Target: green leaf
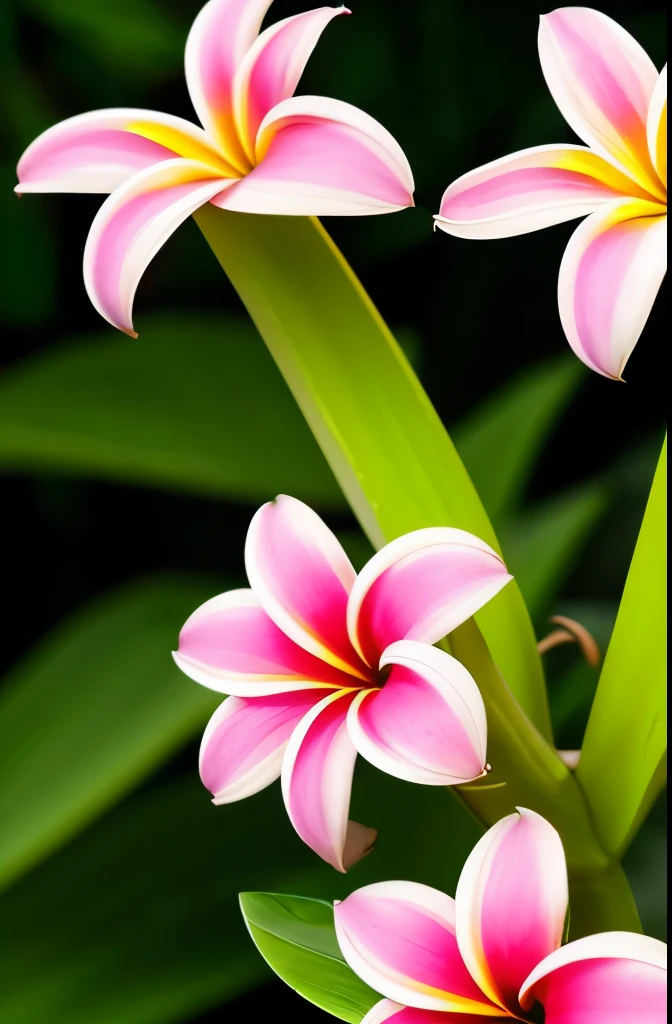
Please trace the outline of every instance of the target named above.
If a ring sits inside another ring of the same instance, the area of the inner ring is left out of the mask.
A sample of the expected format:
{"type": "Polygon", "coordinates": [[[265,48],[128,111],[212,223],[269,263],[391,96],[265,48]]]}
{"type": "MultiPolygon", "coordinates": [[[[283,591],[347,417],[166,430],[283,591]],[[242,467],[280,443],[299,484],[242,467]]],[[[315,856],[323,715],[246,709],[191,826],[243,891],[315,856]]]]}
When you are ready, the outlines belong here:
{"type": "Polygon", "coordinates": [[[270,979],[270,972],[246,932],[238,902],[239,891],[257,887],[340,900],[354,889],[385,877],[415,879],[452,893],[465,858],[481,833],[465,810],[445,793],[387,777],[366,763],[357,764],[352,814],[381,830],[375,851],[343,877],[299,841],[288,820],[278,784],[242,802],[214,809],[198,778],[195,764],[187,779],[178,778],[135,794],[0,896],[0,1020],[20,1024],[179,1024],[270,979]]]}
{"type": "Polygon", "coordinates": [[[283,490],[318,506],[339,507],[343,501],[336,482],[253,326],[242,319],[166,313],[147,318],[137,343],[109,330],[65,343],[25,360],[5,375],[0,386],[0,465],[15,470],[51,470],[259,502],[283,490]]]}
{"type": "Polygon", "coordinates": [[[576,358],[564,358],[547,362],[526,371],[485,401],[453,430],[454,442],[490,517],[497,526],[518,507],[535,462],[548,435],[576,390],[582,375],[582,369],[576,358]]]}
{"type": "Polygon", "coordinates": [[[95,601],[62,624],[10,672],[0,693],[0,888],[12,881],[99,815],[198,731],[218,702],[216,696],[186,680],[170,660],[181,625],[194,608],[218,589],[213,581],[166,576],[132,583],[95,601]]]}
{"type": "Polygon", "coordinates": [[[56,270],[51,233],[45,210],[19,199],[13,191],[16,180],[15,167],[2,163],[0,167],[0,220],[2,224],[3,242],[6,252],[12,255],[3,262],[3,286],[0,290],[0,315],[5,322],[23,327],[41,323],[49,316],[55,306],[56,286],[56,270]],[[35,287],[35,280],[39,280],[39,288],[35,287]]]}
{"type": "Polygon", "coordinates": [[[298,897],[255,892],[240,895],[241,908],[250,933],[260,953],[276,973],[293,989],[307,1000],[341,1020],[358,1024],[381,997],[358,978],[343,960],[335,935],[333,908],[330,903],[298,897]]]}
{"type": "Polygon", "coordinates": [[[569,573],[588,537],[607,509],[607,493],[601,485],[590,484],[570,492],[556,496],[538,506],[524,512],[502,531],[502,543],[509,569],[516,577],[533,619],[547,612],[551,602],[569,573]]]}
{"type": "Polygon", "coordinates": [[[585,793],[595,825],[606,849],[621,856],[665,782],[666,719],[666,444],[665,440],[656,472],[587,728],[577,775],[585,793]]]}
{"type": "MultiPolygon", "coordinates": [[[[195,219],[249,311],[310,426],[363,529],[375,547],[414,529],[440,525],[463,527],[495,545],[497,540],[482,504],[460,458],[414,372],[361,285],[319,222],[312,218],[251,216],[228,213],[208,205],[195,214],[195,219]]],[[[550,737],[550,723],[543,677],[531,623],[519,590],[512,583],[477,616],[497,662],[526,711],[541,730],[550,737]]]]}

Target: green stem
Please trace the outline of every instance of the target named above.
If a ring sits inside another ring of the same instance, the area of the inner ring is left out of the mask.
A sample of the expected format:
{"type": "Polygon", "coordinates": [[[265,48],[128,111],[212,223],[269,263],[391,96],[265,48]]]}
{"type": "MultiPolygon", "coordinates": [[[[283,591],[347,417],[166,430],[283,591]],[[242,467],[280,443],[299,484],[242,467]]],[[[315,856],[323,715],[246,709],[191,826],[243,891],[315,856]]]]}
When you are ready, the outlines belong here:
{"type": "MultiPolygon", "coordinates": [[[[376,547],[410,530],[443,524],[469,530],[497,547],[494,531],[459,456],[417,378],[366,293],[318,221],[304,218],[259,217],[229,213],[207,206],[196,214],[196,221],[247,308],[298,403],[365,532],[376,547]]],[[[495,768],[481,786],[463,787],[461,796],[484,823],[491,824],[520,804],[537,810],[557,826],[565,843],[573,882],[600,892],[601,879],[621,876],[596,839],[577,783],[549,743],[551,733],[545,687],[531,623],[521,595],[514,581],[473,620],[451,635],[450,644],[478,681],[487,704],[490,731],[489,756],[495,768]]],[[[620,924],[624,929],[638,926],[626,909],[620,924]]]]}

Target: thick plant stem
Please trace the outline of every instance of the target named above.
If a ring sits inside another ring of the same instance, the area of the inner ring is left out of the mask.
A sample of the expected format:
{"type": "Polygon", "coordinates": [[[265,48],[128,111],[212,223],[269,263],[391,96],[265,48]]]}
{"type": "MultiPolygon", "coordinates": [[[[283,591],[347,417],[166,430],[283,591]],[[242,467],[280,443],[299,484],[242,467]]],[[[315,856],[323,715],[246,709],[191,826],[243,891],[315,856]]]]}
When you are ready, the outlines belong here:
{"type": "MultiPolygon", "coordinates": [[[[247,308],[307,420],[363,528],[376,547],[410,530],[443,524],[469,530],[497,547],[493,529],[461,461],[417,378],[352,271],[317,221],[303,218],[260,217],[228,213],[207,205],[194,217],[247,308]]],[[[491,824],[519,804],[536,809],[557,826],[565,843],[573,883],[595,890],[594,906],[601,904],[600,880],[625,877],[597,842],[577,783],[549,742],[551,732],[544,682],[529,616],[514,580],[475,619],[451,635],[450,644],[478,681],[487,704],[490,731],[489,754],[494,772],[480,783],[462,788],[461,797],[485,824],[491,824]]],[[[637,928],[637,921],[625,906],[621,928],[637,928]]]]}
{"type": "MultiPolygon", "coordinates": [[[[351,269],[318,221],[308,218],[257,216],[229,213],[206,204],[194,217],[246,306],[310,426],[363,529],[376,548],[404,533],[427,526],[451,526],[469,530],[497,548],[497,539],[477,493],[447,433],[410,365],[351,269]]],[[[532,626],[521,594],[514,582],[476,616],[494,656],[527,714],[547,738],[551,735],[546,690],[532,626]]]]}

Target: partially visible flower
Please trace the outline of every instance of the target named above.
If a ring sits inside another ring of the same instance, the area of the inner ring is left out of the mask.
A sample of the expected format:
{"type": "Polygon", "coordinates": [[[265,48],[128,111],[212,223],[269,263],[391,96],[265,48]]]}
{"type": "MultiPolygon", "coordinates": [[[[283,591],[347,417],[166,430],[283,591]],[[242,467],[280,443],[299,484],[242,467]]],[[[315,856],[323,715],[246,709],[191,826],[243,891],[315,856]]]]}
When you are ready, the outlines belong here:
{"type": "Polygon", "coordinates": [[[492,827],[473,849],[460,876],[455,900],[427,886],[410,882],[384,882],[361,888],[335,907],[336,932],[344,959],[363,980],[386,998],[374,1006],[361,1024],[446,1024],[452,1013],[456,1024],[476,1024],[484,1018],[501,1021],[537,1021],[540,1006],[545,1024],[662,1024],[666,1019],[666,945],[643,935],[620,932],[599,933],[561,946],[568,904],[567,872],[561,840],[554,828],[537,813],[521,808],[492,827]]]}
{"type": "Polygon", "coordinates": [[[502,158],[461,176],[445,191],[435,225],[461,238],[494,239],[525,233],[589,214],[572,236],[561,264],[558,289],[560,316],[568,341],[581,360],[602,375],[618,379],[644,327],[667,268],[667,68],[660,75],[643,49],[626,31],[608,17],[589,8],[563,8],[541,18],[539,49],[542,69],[553,98],[570,126],[589,148],[576,145],[542,145],[502,158]]]}
{"type": "Polygon", "coordinates": [[[201,778],[219,805],[257,793],[282,774],[282,790],[289,817],[301,838],[336,869],[343,870],[370,849],[375,833],[347,820],[356,752],[390,775],[417,783],[443,786],[466,782],[484,774],[486,750],[486,719],[481,693],[467,670],[447,653],[430,646],[471,616],[511,579],[499,556],[476,536],[451,528],[422,529],[399,538],[378,552],[357,576],[337,538],[310,508],[293,498],[282,495],[256,512],[249,529],[244,557],[251,589],[231,591],[207,602],[188,619],[181,632],[175,662],[192,679],[216,691],[232,694],[213,715],[202,741],[200,761],[201,778]]]}
{"type": "Polygon", "coordinates": [[[272,0],[210,0],[196,18],[187,41],[185,58],[187,85],[202,128],[178,117],[140,109],[108,109],[75,116],[47,130],[29,146],[18,164],[19,192],[74,192],[111,193],[94,220],[84,254],[84,281],[93,305],[110,323],[133,336],[132,303],[140,279],[150,260],[184,220],[207,202],[228,210],[259,214],[304,215],[355,215],[387,213],[413,205],[413,177],[405,155],[390,134],[370,116],[345,102],[317,96],[293,96],[305,66],[323,30],[335,16],[349,13],[346,8],[325,7],[283,20],[258,33],[272,0]]]}

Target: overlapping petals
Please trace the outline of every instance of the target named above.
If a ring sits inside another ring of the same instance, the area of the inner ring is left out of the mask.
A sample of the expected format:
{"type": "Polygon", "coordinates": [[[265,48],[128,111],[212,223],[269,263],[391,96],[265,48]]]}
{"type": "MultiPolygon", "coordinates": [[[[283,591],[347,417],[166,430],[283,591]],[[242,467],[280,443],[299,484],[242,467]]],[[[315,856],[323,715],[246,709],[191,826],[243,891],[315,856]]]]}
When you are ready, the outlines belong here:
{"type": "Polygon", "coordinates": [[[551,825],[532,811],[521,809],[489,830],[467,860],[458,885],[455,901],[434,889],[408,882],[388,882],[365,887],[335,906],[336,933],[344,959],[360,977],[383,996],[361,1024],[440,1024],[448,1011],[459,1015],[460,1024],[473,1024],[483,1019],[536,1021],[540,1003],[546,1024],[662,1024],[666,1019],[666,946],[657,940],[628,933],[603,933],[561,946],[567,906],[567,873],[561,841],[551,825]]]}
{"type": "Polygon", "coordinates": [[[562,8],[542,18],[539,35],[540,62],[549,88],[565,119],[587,146],[540,146],[494,161],[457,179],[445,192],[435,225],[458,237],[479,239],[498,238],[529,232],[589,214],[570,241],[560,273],[559,294],[561,320],[571,346],[579,357],[599,374],[618,379],[642,331],[666,269],[665,229],[667,209],[667,72],[658,73],[641,46],[617,24],[599,12],[585,8],[562,8]]]}
{"type": "Polygon", "coordinates": [[[371,847],[374,832],[347,819],[356,753],[393,776],[427,785],[451,785],[474,780],[485,772],[487,732],[483,701],[474,681],[461,663],[430,644],[467,619],[511,579],[498,555],[474,536],[454,529],[421,530],[393,542],[375,556],[358,577],[336,537],[313,511],[297,500],[282,496],[258,510],[250,526],[244,555],[251,589],[234,591],[209,600],[191,616],[183,628],[175,661],[195,681],[231,696],[214,715],[203,740],[200,775],[219,804],[257,792],[281,773],[284,801],[297,833],[321,856],[341,871],[371,847]]]}
{"type": "Polygon", "coordinates": [[[131,314],[133,295],[147,263],[180,223],[207,201],[231,211],[281,215],[367,215],[391,212],[412,205],[413,179],[406,157],[394,139],[372,118],[348,104],[319,97],[293,97],[310,54],[328,23],[348,9],[325,7],[286,19],[258,33],[271,0],[209,0],[194,22],[186,44],[185,67],[188,89],[203,128],[171,115],[129,108],[97,111],[68,119],[43,133],[26,151],[18,164],[19,192],[89,192],[113,194],[95,220],[85,259],[85,284],[94,305],[111,324],[134,335],[131,314]],[[106,250],[113,249],[111,267],[106,250]]]}

